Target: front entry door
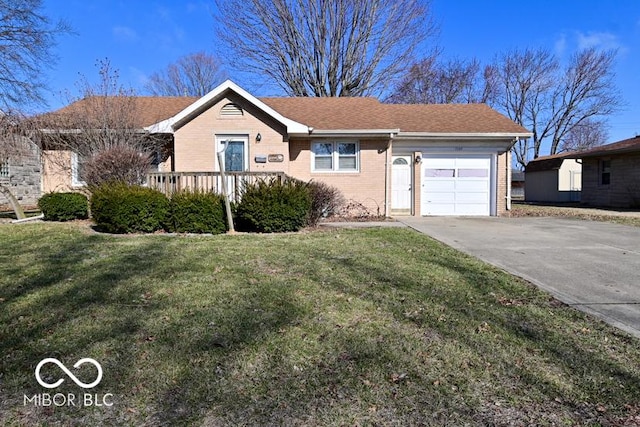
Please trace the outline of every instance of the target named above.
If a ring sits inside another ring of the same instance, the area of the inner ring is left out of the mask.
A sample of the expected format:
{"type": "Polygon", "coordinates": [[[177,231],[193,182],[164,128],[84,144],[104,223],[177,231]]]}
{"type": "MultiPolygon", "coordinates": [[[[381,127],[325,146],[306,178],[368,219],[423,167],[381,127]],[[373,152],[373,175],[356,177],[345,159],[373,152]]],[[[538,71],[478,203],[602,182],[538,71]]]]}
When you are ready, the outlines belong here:
{"type": "Polygon", "coordinates": [[[224,170],[228,172],[240,172],[248,170],[248,159],[247,146],[248,139],[241,136],[230,136],[228,137],[218,137],[218,141],[217,148],[219,151],[225,149],[223,158],[224,170]]]}
{"type": "Polygon", "coordinates": [[[412,175],[411,166],[411,156],[393,156],[392,169],[392,181],[391,190],[392,194],[391,207],[392,211],[399,212],[410,213],[411,211],[412,190],[411,181],[412,175]]]}

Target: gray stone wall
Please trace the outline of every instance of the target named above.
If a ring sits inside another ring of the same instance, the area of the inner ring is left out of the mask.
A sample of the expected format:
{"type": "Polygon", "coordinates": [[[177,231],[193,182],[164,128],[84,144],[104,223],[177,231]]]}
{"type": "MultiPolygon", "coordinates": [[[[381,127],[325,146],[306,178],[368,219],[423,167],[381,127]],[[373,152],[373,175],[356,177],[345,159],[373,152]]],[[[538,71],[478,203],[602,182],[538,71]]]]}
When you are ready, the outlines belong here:
{"type": "MultiPolygon", "coordinates": [[[[26,139],[24,153],[18,158],[13,158],[9,159],[9,177],[0,176],[0,184],[9,187],[11,191],[23,207],[36,205],[41,195],[41,171],[42,167],[41,162],[40,151],[36,145],[26,139]]],[[[9,201],[0,193],[0,206],[5,207],[9,206],[9,201]]]]}

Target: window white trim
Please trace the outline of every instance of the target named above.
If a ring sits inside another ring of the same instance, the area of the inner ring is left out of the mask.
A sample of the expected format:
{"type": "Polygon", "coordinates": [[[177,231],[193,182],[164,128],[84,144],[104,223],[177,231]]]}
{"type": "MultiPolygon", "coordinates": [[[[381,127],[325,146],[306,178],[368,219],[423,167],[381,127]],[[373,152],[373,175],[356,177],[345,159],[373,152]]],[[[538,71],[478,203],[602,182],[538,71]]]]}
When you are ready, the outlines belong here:
{"type": "Polygon", "coordinates": [[[77,153],[73,152],[71,154],[71,183],[73,187],[81,187],[86,186],[86,182],[82,181],[79,177],[79,157],[77,153]]]}
{"type": "MultiPolygon", "coordinates": [[[[221,152],[225,147],[226,141],[242,141],[244,145],[243,161],[244,171],[249,171],[249,136],[246,134],[240,134],[236,135],[232,134],[222,134],[218,135],[215,135],[216,145],[216,157],[214,160],[215,167],[214,168],[215,172],[220,170],[220,165],[218,164],[217,153],[221,152]]],[[[224,154],[222,158],[223,168],[224,166],[224,154]]]]}
{"type": "Polygon", "coordinates": [[[317,173],[360,173],[360,154],[359,141],[337,140],[335,141],[319,141],[311,142],[310,153],[311,151],[311,171],[317,173]],[[338,148],[340,144],[353,144],[355,147],[355,153],[352,155],[340,155],[338,148]],[[316,168],[316,158],[328,158],[331,157],[331,168],[316,168]],[[340,159],[353,158],[355,159],[355,168],[340,168],[340,159]],[[316,154],[317,148],[318,145],[330,145],[331,154],[316,154]]]}

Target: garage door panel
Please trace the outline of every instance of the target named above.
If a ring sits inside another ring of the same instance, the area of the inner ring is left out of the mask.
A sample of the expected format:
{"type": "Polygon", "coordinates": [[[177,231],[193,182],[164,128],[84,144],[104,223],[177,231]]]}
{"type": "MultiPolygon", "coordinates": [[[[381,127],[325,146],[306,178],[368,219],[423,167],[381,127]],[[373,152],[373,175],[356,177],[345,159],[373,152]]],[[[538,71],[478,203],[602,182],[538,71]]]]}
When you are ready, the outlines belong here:
{"type": "Polygon", "coordinates": [[[455,194],[455,200],[460,204],[486,204],[486,193],[476,193],[478,192],[470,193],[461,193],[459,192],[455,194]]]}
{"type": "Polygon", "coordinates": [[[455,192],[456,188],[456,180],[430,180],[429,183],[429,187],[427,190],[429,193],[434,192],[455,192]]]}
{"type": "Polygon", "coordinates": [[[478,181],[480,180],[468,181],[458,180],[455,184],[455,191],[460,192],[481,192],[486,193],[489,189],[488,181],[486,180],[478,181]]]}
{"type": "Polygon", "coordinates": [[[456,199],[455,197],[455,193],[451,192],[432,192],[428,194],[428,198],[424,201],[430,203],[455,203],[456,199]]]}
{"type": "Polygon", "coordinates": [[[455,209],[455,203],[439,203],[437,204],[428,204],[427,211],[423,215],[451,215],[450,212],[455,209]]]}
{"type": "Polygon", "coordinates": [[[422,215],[490,215],[491,187],[491,157],[452,157],[423,158],[422,171],[422,191],[421,198],[422,202],[421,211],[422,215]]]}

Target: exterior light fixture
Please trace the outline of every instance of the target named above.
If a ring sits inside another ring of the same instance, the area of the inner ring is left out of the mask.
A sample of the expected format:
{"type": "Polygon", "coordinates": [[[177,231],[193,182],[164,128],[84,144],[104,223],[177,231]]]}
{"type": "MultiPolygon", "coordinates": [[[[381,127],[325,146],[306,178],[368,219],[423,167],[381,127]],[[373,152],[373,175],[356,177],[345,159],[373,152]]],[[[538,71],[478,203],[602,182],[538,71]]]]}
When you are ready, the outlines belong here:
{"type": "Polygon", "coordinates": [[[260,142],[262,138],[261,134],[259,132],[256,136],[256,142],[260,142]]]}
{"type": "Polygon", "coordinates": [[[421,156],[417,155],[415,158],[415,162],[416,164],[420,164],[422,159],[421,156]]]}

